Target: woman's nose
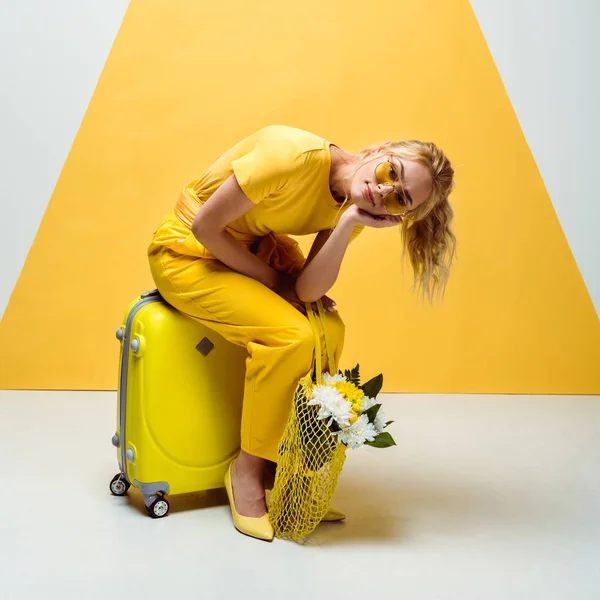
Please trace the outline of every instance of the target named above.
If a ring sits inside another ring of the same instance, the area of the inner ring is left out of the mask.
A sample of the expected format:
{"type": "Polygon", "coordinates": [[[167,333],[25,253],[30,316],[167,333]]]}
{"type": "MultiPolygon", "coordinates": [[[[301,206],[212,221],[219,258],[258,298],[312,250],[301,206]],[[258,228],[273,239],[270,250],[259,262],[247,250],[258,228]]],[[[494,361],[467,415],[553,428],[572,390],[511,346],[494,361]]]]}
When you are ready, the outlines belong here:
{"type": "Polygon", "coordinates": [[[393,184],[388,184],[378,183],[378,189],[380,194],[382,198],[384,198],[395,189],[393,184]]]}

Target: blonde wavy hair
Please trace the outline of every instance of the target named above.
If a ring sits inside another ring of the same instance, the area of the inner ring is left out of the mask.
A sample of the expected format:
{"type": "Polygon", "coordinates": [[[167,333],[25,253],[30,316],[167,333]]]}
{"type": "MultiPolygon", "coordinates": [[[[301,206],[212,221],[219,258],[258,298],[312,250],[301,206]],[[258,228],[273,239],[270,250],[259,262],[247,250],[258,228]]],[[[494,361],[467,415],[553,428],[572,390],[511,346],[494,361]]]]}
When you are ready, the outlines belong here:
{"type": "Polygon", "coordinates": [[[358,165],[356,170],[379,155],[392,154],[399,157],[419,161],[428,167],[432,178],[433,188],[429,198],[405,217],[400,230],[403,248],[402,259],[407,254],[414,273],[414,281],[413,290],[431,302],[434,297],[443,297],[456,251],[456,238],[450,227],[454,214],[448,198],[455,186],[454,179],[454,171],[449,160],[441,149],[432,143],[415,140],[403,140],[395,142],[391,141],[366,147],[358,152],[358,165]]]}

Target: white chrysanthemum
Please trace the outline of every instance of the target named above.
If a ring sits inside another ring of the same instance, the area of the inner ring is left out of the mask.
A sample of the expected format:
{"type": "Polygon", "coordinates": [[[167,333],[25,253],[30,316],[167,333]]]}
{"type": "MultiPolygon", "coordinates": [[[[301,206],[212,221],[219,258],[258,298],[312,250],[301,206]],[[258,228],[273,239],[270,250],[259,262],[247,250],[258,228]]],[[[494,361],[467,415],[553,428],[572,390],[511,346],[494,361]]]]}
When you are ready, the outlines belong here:
{"type": "Polygon", "coordinates": [[[379,403],[377,399],[375,398],[371,398],[367,396],[365,396],[361,405],[361,413],[363,413],[373,406],[379,403]]]}
{"type": "Polygon", "coordinates": [[[377,432],[380,433],[385,429],[386,424],[389,420],[381,408],[378,411],[373,424],[377,432]]]}
{"type": "Polygon", "coordinates": [[[318,385],[313,388],[312,397],[307,405],[315,405],[319,406],[318,419],[329,419],[327,425],[330,426],[333,421],[336,421],[340,427],[347,427],[353,415],[351,411],[351,405],[338,390],[328,385],[318,385]]]}
{"type": "Polygon", "coordinates": [[[367,415],[362,415],[350,426],[343,429],[338,434],[338,441],[345,444],[352,449],[356,449],[362,446],[367,441],[373,441],[377,434],[373,424],[369,422],[367,415]]]}
{"type": "Polygon", "coordinates": [[[308,403],[308,405],[325,405],[336,400],[339,397],[344,397],[337,389],[331,386],[323,384],[314,385],[311,396],[311,399],[308,403]]]}
{"type": "Polygon", "coordinates": [[[327,372],[323,372],[322,374],[322,378],[323,382],[330,384],[333,383],[340,381],[347,381],[347,379],[344,375],[338,374],[331,375],[327,372]]]}

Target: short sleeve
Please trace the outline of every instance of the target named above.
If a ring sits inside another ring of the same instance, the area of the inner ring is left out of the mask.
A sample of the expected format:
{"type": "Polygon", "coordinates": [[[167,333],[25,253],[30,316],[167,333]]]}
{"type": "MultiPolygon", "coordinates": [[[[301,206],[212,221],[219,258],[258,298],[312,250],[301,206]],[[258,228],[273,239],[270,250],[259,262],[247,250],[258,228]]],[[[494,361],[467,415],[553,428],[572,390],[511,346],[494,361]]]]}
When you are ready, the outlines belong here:
{"type": "Polygon", "coordinates": [[[232,169],[239,186],[250,201],[256,204],[284,187],[286,183],[296,168],[296,162],[297,152],[296,147],[291,140],[271,138],[266,137],[258,141],[253,150],[232,162],[232,169]]]}

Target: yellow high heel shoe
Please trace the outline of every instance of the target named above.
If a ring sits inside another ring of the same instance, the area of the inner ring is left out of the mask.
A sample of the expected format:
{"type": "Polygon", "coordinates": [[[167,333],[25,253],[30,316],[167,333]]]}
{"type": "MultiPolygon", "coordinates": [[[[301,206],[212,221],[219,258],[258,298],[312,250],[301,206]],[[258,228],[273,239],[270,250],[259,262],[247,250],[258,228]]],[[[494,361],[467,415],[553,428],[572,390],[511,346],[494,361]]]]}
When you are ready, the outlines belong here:
{"type": "Polygon", "coordinates": [[[345,514],[331,507],[329,507],[328,511],[321,521],[324,522],[335,522],[344,520],[346,518],[345,514]]]}
{"type": "Polygon", "coordinates": [[[231,475],[232,461],[227,470],[224,481],[231,509],[234,525],[238,531],[248,536],[267,541],[272,541],[274,537],[274,531],[267,514],[257,518],[240,515],[236,510],[235,505],[231,480],[231,475]]]}

